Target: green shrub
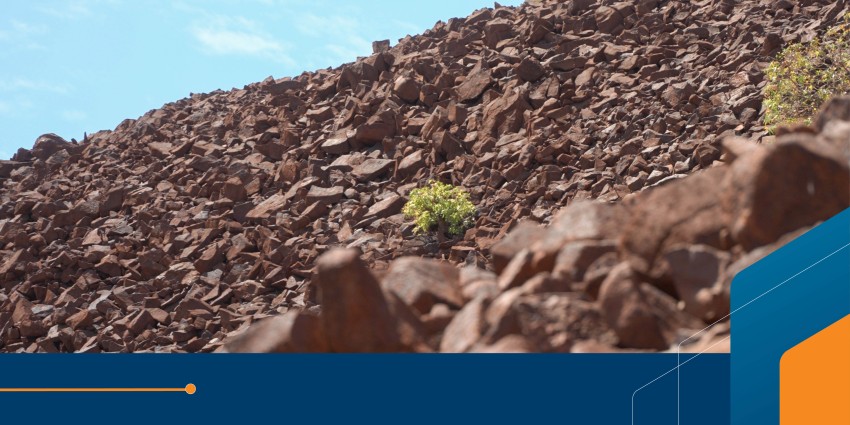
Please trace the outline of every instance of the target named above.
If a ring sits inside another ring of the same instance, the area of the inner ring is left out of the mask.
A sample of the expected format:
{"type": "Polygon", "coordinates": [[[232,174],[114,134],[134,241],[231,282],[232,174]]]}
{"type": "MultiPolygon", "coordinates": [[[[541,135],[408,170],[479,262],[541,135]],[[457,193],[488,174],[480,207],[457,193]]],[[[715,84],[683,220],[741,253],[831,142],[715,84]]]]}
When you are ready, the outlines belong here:
{"type": "Polygon", "coordinates": [[[428,186],[412,190],[410,194],[410,198],[403,208],[403,212],[407,217],[415,219],[415,233],[424,233],[430,230],[435,226],[444,227],[450,235],[459,235],[472,225],[472,219],[475,213],[475,207],[469,199],[469,194],[461,188],[435,181],[431,181],[428,186]]]}
{"type": "Polygon", "coordinates": [[[767,81],[765,89],[764,108],[765,112],[764,123],[770,132],[774,132],[778,125],[810,124],[813,116],[824,102],[832,96],[850,93],[850,14],[841,24],[828,30],[823,36],[805,44],[794,44],[785,48],[767,68],[765,72],[767,81]]]}

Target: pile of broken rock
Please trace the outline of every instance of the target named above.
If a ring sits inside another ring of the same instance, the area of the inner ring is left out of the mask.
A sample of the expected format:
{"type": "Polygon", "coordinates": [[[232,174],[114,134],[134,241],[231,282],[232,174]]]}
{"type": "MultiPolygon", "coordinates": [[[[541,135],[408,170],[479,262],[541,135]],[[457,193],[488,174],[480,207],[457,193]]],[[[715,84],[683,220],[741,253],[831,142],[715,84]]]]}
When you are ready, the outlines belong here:
{"type": "Polygon", "coordinates": [[[685,350],[728,350],[729,290],[732,276],[815,224],[850,207],[850,97],[831,100],[813,128],[800,128],[779,136],[774,144],[767,146],[736,138],[725,139],[725,160],[704,171],[645,190],[618,203],[579,200],[560,210],[551,224],[545,227],[529,222],[520,223],[492,249],[495,273],[470,265],[459,269],[438,260],[409,257],[394,260],[386,272],[372,273],[354,249],[335,250],[320,256],[314,281],[321,307],[320,312],[293,312],[258,323],[226,343],[222,351],[296,352],[427,351],[456,352],[575,352],[676,349],[683,341],[685,350]]]}
{"type": "MultiPolygon", "coordinates": [[[[0,352],[211,352],[255,324],[295,319],[295,329],[336,350],[385,349],[475,350],[509,343],[533,350],[636,348],[664,349],[678,332],[722,316],[725,306],[723,286],[697,291],[755,247],[770,243],[774,236],[824,218],[765,206],[765,178],[735,167],[745,156],[732,141],[723,166],[721,141],[734,135],[769,146],[775,142],[760,123],[764,68],[784,44],[808,40],[838,22],[848,9],[845,1],[683,0],[549,0],[479,10],[467,17],[441,22],[422,34],[374,46],[374,54],[339,67],[256,83],[239,89],[192,95],[74,143],[48,134],[0,165],[0,352]],[[430,178],[466,188],[478,212],[474,226],[460,238],[443,243],[416,236],[400,212],[410,191],[430,178]],[[332,267],[360,269],[362,285],[373,286],[363,267],[396,292],[402,303],[372,288],[369,302],[355,296],[338,297],[317,266],[317,258],[333,248],[360,249],[362,265],[350,258],[332,267]],[[358,328],[346,312],[360,301],[383,305],[371,320],[387,322],[374,328],[395,332],[397,323],[408,323],[404,338],[383,336],[384,345],[340,345],[331,317],[358,328]],[[687,269],[665,266],[671,258],[682,258],[687,269]],[[796,228],[776,223],[778,211],[796,228]],[[633,326],[652,330],[631,336],[633,326]],[[546,233],[531,222],[549,224],[546,233]],[[688,275],[698,265],[705,273],[688,275]]],[[[780,157],[810,154],[785,151],[778,143],[745,160],[771,171],[780,157]]],[[[807,165],[782,164],[788,171],[807,165]]]]}

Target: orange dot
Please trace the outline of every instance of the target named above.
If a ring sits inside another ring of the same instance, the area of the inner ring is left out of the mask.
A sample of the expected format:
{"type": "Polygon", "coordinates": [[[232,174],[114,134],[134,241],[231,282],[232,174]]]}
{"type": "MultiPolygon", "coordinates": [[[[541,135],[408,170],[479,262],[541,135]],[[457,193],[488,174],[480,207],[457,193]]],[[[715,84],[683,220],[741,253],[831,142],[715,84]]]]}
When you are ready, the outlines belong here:
{"type": "Polygon", "coordinates": [[[190,395],[194,394],[196,391],[196,387],[194,384],[190,383],[185,386],[185,392],[190,395]]]}

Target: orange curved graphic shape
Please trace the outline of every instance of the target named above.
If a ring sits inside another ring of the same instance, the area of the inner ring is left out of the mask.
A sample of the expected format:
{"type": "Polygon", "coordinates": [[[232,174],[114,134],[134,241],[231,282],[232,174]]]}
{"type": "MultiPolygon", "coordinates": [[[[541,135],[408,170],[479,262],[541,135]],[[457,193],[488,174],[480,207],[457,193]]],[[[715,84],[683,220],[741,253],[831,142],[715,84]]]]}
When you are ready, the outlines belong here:
{"type": "Polygon", "coordinates": [[[785,352],[780,361],[780,425],[850,424],[850,314],[785,352]]]}

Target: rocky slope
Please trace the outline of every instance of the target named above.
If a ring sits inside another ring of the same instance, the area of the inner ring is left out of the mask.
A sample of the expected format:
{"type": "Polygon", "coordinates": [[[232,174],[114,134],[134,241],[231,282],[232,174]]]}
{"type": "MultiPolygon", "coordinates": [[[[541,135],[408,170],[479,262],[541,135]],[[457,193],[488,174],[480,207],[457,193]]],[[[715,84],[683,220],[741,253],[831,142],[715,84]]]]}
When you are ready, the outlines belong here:
{"type": "Polygon", "coordinates": [[[479,10],[467,18],[450,20],[393,46],[377,41],[374,54],[341,67],[248,85],[244,89],[193,95],[74,144],[48,134],[0,165],[0,351],[202,351],[225,350],[444,351],[491,350],[573,351],[620,348],[665,349],[686,333],[724,316],[727,270],[786,234],[816,223],[846,206],[846,163],[830,144],[838,136],[797,136],[779,143],[760,126],[762,68],[785,43],[806,40],[838,21],[848,8],[844,1],[636,1],[576,0],[479,10]],[[408,192],[430,178],[466,187],[478,209],[475,226],[461,238],[415,237],[400,212],[408,192]],[[778,210],[765,204],[795,191],[771,190],[770,177],[795,190],[810,175],[816,192],[798,192],[818,206],[804,209],[792,201],[778,210]],[[741,151],[759,143],[773,146],[746,155],[741,151]],[[243,333],[254,321],[286,313],[243,333]]]}
{"type": "Polygon", "coordinates": [[[802,128],[781,136],[768,147],[735,137],[724,140],[724,161],[702,172],[628,196],[621,202],[575,201],[558,212],[548,227],[523,221],[491,249],[496,273],[468,265],[459,269],[439,260],[407,257],[393,261],[386,273],[372,273],[354,249],[336,249],[319,257],[315,279],[322,311],[293,311],[250,327],[247,332],[227,340],[223,352],[393,351],[492,352],[582,352],[640,350],[728,351],[730,287],[734,275],[814,225],[850,207],[850,96],[832,100],[814,129],[802,128]]]}

